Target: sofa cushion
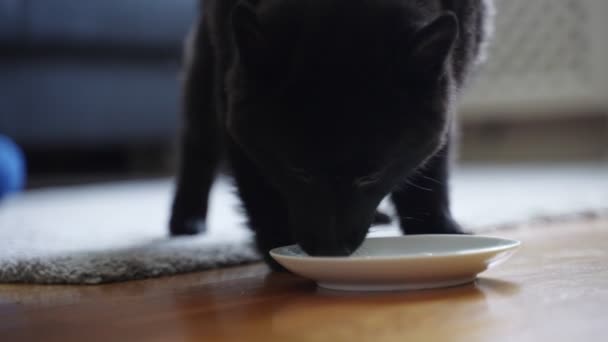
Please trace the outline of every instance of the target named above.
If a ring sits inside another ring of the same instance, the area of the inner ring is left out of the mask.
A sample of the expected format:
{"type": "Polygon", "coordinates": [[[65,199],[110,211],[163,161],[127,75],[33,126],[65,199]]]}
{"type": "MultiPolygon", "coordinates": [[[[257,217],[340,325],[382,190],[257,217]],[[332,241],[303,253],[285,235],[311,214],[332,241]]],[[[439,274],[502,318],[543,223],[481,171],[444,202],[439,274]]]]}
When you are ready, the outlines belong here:
{"type": "Polygon", "coordinates": [[[165,63],[99,63],[95,61],[83,62],[73,58],[47,59],[44,64],[16,60],[10,63],[0,64],[0,113],[0,133],[10,136],[19,143],[28,145],[79,144],[119,144],[170,140],[177,130],[179,103],[178,65],[165,63]]]}
{"type": "Polygon", "coordinates": [[[9,23],[0,25],[0,35],[15,35],[22,34],[25,38],[25,43],[33,46],[40,45],[50,46],[54,44],[76,46],[82,45],[109,46],[116,47],[127,46],[131,47],[135,46],[161,48],[176,48],[180,46],[197,11],[197,0],[101,0],[97,1],[85,0],[31,0],[27,1],[17,0],[0,0],[0,18],[9,17],[9,23]],[[11,13],[22,14],[12,19],[11,13]],[[26,32],[15,32],[17,28],[26,32]],[[22,20],[20,24],[15,20],[22,20]]]}
{"type": "Polygon", "coordinates": [[[25,1],[21,0],[0,0],[0,43],[14,43],[22,39],[25,34],[26,15],[25,10],[26,10],[25,1]]]}

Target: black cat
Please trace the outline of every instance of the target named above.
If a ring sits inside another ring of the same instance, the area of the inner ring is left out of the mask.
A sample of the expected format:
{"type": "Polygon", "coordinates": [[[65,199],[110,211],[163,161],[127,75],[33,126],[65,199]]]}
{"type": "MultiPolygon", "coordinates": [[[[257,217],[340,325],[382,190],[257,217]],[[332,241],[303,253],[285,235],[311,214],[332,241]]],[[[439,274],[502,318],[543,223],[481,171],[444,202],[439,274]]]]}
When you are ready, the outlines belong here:
{"type": "Polygon", "coordinates": [[[181,146],[181,162],[170,227],[172,235],[193,234],[203,230],[207,207],[208,193],[220,161],[227,159],[261,253],[270,261],[266,252],[273,247],[297,243],[311,255],[348,255],[360,245],[374,219],[377,207],[383,198],[390,194],[399,215],[401,226],[406,234],[461,233],[461,229],[451,216],[448,197],[448,172],[457,93],[481,55],[487,35],[488,2],[482,0],[207,0],[202,3],[202,17],[196,25],[189,47],[185,84],[185,123],[181,146]]]}

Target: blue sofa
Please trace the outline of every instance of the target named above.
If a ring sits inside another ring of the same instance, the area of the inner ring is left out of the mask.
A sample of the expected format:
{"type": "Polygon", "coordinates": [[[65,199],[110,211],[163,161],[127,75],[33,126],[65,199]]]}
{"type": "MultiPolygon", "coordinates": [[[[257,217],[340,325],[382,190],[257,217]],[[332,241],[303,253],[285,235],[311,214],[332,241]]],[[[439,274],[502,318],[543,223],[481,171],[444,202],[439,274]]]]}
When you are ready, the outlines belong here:
{"type": "Polygon", "coordinates": [[[38,145],[46,146],[140,144],[167,142],[174,135],[178,121],[179,100],[179,85],[178,78],[182,43],[193,20],[197,14],[197,0],[0,0],[0,132],[27,146],[38,145]]]}

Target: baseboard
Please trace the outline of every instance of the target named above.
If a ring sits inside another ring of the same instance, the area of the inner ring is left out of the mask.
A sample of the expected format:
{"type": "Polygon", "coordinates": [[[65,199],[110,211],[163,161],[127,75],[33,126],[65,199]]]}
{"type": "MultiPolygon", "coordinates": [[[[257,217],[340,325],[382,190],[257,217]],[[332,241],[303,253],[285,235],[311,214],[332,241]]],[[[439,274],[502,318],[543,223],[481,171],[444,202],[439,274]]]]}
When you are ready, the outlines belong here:
{"type": "Polygon", "coordinates": [[[597,115],[589,115],[554,117],[549,116],[520,119],[510,119],[506,117],[488,119],[466,120],[461,123],[460,150],[460,161],[535,161],[541,162],[562,161],[608,161],[608,115],[597,115]]]}

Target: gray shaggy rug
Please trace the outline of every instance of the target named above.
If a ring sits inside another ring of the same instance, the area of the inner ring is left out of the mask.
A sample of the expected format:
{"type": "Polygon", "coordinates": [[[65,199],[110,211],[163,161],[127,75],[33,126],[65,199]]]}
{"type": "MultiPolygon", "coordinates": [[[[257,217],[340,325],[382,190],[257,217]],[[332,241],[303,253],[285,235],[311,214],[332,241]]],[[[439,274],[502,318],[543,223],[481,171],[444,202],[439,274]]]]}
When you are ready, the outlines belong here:
{"type": "MultiPolygon", "coordinates": [[[[172,190],[172,182],[168,180],[129,182],[31,191],[0,202],[0,283],[94,284],[164,276],[256,261],[260,259],[252,246],[250,233],[242,225],[243,219],[238,210],[238,202],[226,180],[219,181],[213,189],[209,221],[210,231],[203,235],[192,237],[168,238],[165,227],[172,190]]],[[[468,228],[476,232],[489,232],[500,226],[514,226],[540,218],[561,217],[582,212],[599,213],[608,207],[608,164],[601,165],[540,167],[536,166],[498,167],[470,166],[456,170],[452,183],[455,216],[468,228]]],[[[396,226],[374,228],[371,234],[380,235],[395,234],[396,226]]],[[[385,201],[383,208],[392,213],[390,204],[385,201]]]]}

